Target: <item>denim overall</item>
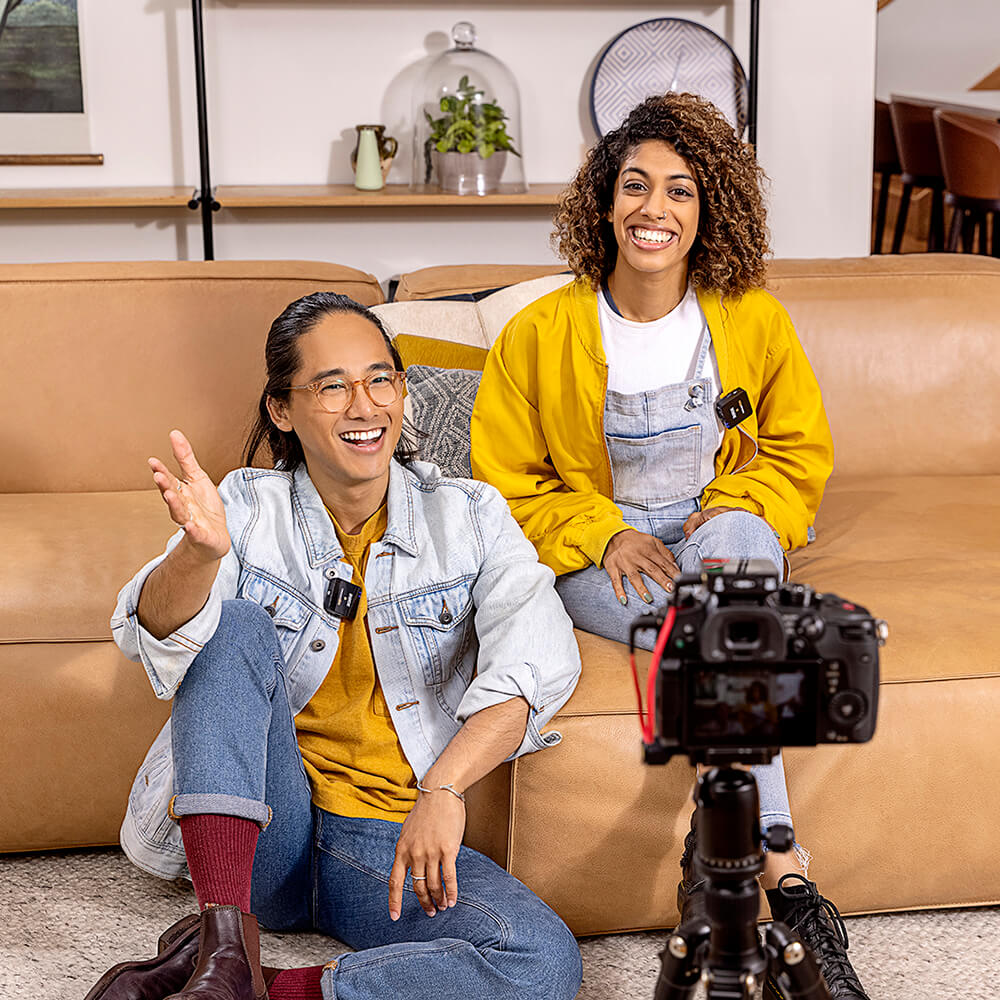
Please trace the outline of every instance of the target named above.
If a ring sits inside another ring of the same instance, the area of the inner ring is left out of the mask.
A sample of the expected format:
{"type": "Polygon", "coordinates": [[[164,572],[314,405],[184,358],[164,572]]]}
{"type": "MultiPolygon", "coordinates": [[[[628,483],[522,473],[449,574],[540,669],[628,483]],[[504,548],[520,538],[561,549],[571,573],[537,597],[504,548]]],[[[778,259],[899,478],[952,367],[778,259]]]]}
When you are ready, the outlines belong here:
{"type": "Polygon", "coordinates": [[[684,540],[682,524],[698,507],[698,498],[704,485],[714,479],[714,461],[718,443],[718,424],[711,398],[712,382],[703,375],[711,341],[707,328],[702,334],[692,379],[631,395],[608,390],[605,404],[604,425],[614,484],[614,501],[622,511],[625,522],[671,546],[684,540]]]}
{"type": "MultiPolygon", "coordinates": [[[[681,526],[699,507],[699,497],[705,485],[712,481],[719,434],[711,379],[703,377],[712,337],[705,326],[691,378],[641,393],[625,394],[607,390],[603,423],[613,476],[614,500],[627,524],[662,541],[669,548],[682,572],[698,571],[702,557],[767,558],[780,571],[784,554],[771,529],[760,517],[744,511],[721,514],[704,523],[686,540],[681,526]]],[[[594,566],[558,577],[556,589],[576,627],[626,643],[632,621],[649,607],[663,606],[669,596],[655,581],[645,578],[652,600],[648,606],[626,580],[622,580],[629,603],[621,605],[603,568],[594,566]]],[[[762,830],[776,823],[792,824],[780,754],[769,765],[752,768],[759,789],[762,830]]],[[[637,644],[651,650],[656,635],[647,631],[636,636],[637,644]]]]}

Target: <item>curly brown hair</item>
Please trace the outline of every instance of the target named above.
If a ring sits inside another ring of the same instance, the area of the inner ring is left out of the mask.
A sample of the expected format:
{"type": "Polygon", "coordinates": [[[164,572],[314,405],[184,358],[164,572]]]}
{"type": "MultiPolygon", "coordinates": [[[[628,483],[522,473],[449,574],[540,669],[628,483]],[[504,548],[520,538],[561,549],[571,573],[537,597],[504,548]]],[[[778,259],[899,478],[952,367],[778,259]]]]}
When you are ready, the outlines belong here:
{"type": "Polygon", "coordinates": [[[696,287],[736,297],[753,288],[762,287],[766,277],[765,258],[771,253],[762,188],[767,179],[750,144],[743,143],[716,105],[691,93],[650,97],[633,109],[620,127],[608,133],[592,148],[571,184],[560,196],[551,243],[579,279],[588,280],[595,291],[614,269],[619,249],[608,216],[612,208],[617,179],[626,158],[645,140],[665,141],[688,163],[697,181],[700,210],[698,233],[688,258],[688,280],[696,287]]]}

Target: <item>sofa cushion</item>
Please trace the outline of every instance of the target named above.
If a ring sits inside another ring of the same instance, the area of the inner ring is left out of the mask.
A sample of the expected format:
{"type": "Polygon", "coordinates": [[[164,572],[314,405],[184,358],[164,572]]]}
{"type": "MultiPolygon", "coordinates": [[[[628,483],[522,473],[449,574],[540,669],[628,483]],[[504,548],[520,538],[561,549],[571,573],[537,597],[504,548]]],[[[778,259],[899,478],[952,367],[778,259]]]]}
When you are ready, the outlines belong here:
{"type": "Polygon", "coordinates": [[[412,411],[412,420],[420,435],[419,447],[421,458],[437,464],[445,476],[472,478],[470,430],[471,416],[482,372],[476,370],[446,369],[411,364],[407,369],[407,383],[412,411]]]}
{"type": "Polygon", "coordinates": [[[0,758],[4,763],[0,851],[22,851],[115,844],[136,770],[170,711],[170,703],[156,700],[142,666],[128,661],[109,638],[103,641],[29,642],[0,642],[0,672],[5,710],[0,732],[0,758]]]}
{"type": "Polygon", "coordinates": [[[1,433],[5,458],[0,468],[0,493],[75,492],[148,489],[148,455],[164,455],[169,431],[179,425],[187,433],[205,470],[217,480],[239,464],[242,441],[263,384],[263,346],[271,322],[291,301],[319,290],[341,292],[369,305],[384,300],[379,283],[367,273],[333,264],[295,261],[257,262],[177,262],[3,265],[0,269],[0,314],[3,318],[0,358],[6,412],[17,419],[1,433]]]}
{"type": "Polygon", "coordinates": [[[144,491],[95,493],[0,494],[0,538],[4,538],[3,570],[0,574],[0,643],[75,642],[110,639],[110,620],[118,592],[144,562],[162,551],[166,541],[176,529],[156,488],[144,491]]]}
{"type": "Polygon", "coordinates": [[[767,286],[787,309],[821,387],[835,446],[835,468],[838,475],[970,476],[1000,473],[1000,449],[996,444],[1000,415],[1000,354],[988,319],[1000,297],[1000,260],[965,254],[915,254],[836,261],[785,261],[771,269],[767,286]]]}
{"type": "Polygon", "coordinates": [[[816,523],[817,541],[790,556],[793,578],[858,603],[889,623],[889,641],[881,652],[882,683],[1000,675],[1000,660],[986,653],[1000,645],[1000,475],[843,477],[835,474],[828,485],[816,523]]]}

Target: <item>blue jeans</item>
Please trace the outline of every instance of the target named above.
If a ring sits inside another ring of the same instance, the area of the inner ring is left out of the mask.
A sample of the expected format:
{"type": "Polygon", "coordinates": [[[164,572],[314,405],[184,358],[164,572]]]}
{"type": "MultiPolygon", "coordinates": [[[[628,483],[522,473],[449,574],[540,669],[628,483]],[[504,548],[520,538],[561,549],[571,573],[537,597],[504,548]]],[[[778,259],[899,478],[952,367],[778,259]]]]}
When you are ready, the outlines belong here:
{"type": "Polygon", "coordinates": [[[316,929],[358,950],[340,955],[323,970],[322,987],[326,1000],[367,1000],[398,995],[420,1000],[468,1000],[472,997],[569,1000],[577,994],[582,978],[581,958],[575,939],[560,918],[525,886],[485,856],[463,846],[456,861],[460,891],[457,905],[429,919],[420,906],[407,876],[400,920],[392,922],[388,912],[388,878],[401,825],[390,821],[339,817],[315,807],[297,743],[285,685],[285,668],[273,623],[262,608],[248,600],[225,601],[218,630],[196,657],[174,699],[172,718],[175,797],[171,805],[174,816],[217,812],[255,820],[263,825],[254,860],[251,889],[252,909],[264,926],[279,931],[316,929]]]}
{"type": "MultiPolygon", "coordinates": [[[[772,530],[761,518],[744,511],[728,512],[714,516],[694,531],[689,539],[685,539],[681,528],[687,517],[698,508],[694,500],[670,505],[660,511],[642,511],[626,508],[626,521],[639,530],[657,537],[668,546],[682,572],[698,572],[702,558],[758,558],[771,560],[780,576],[783,563],[783,551],[772,530]]],[[[576,628],[625,643],[629,642],[629,628],[636,617],[650,608],[662,607],[670,596],[654,581],[644,577],[653,599],[649,606],[637,594],[627,579],[623,581],[629,604],[623,606],[615,595],[608,575],[602,568],[591,566],[585,569],[558,577],[556,588],[576,628]]],[[[782,758],[779,753],[770,764],[751,768],[759,789],[762,832],[779,823],[792,824],[782,758]]],[[[656,636],[649,630],[636,635],[636,645],[652,651],[656,636]]]]}

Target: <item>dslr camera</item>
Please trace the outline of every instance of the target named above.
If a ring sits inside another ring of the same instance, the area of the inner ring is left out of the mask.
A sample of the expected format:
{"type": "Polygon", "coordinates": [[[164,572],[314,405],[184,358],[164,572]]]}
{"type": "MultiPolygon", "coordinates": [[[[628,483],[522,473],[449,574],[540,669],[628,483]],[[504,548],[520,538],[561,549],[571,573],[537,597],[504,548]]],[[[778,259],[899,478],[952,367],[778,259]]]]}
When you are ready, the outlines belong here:
{"type": "Polygon", "coordinates": [[[709,560],[700,574],[685,574],[677,578],[671,600],[662,611],[636,619],[631,628],[632,647],[637,631],[654,628],[658,633],[648,684],[648,727],[644,734],[645,763],[661,765],[677,754],[687,754],[692,763],[715,765],[768,763],[783,746],[811,746],[821,743],[864,743],[873,737],[877,712],[879,673],[878,650],[888,636],[885,622],[873,618],[865,608],[833,594],[818,593],[802,583],[780,583],[772,563],[761,560],[709,560]]]}

